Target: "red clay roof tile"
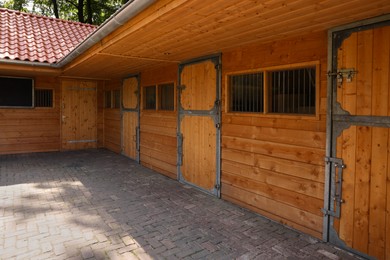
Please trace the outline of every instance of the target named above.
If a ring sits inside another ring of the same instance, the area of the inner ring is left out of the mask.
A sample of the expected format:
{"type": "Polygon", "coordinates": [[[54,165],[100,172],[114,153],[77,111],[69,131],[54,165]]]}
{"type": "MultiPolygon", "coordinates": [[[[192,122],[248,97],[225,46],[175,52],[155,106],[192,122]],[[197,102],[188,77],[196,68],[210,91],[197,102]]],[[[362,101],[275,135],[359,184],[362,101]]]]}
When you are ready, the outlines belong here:
{"type": "Polygon", "coordinates": [[[97,28],[96,26],[41,16],[0,8],[0,59],[5,59],[29,61],[34,61],[50,63],[55,63],[67,54],[81,42],[91,33],[97,28]]]}

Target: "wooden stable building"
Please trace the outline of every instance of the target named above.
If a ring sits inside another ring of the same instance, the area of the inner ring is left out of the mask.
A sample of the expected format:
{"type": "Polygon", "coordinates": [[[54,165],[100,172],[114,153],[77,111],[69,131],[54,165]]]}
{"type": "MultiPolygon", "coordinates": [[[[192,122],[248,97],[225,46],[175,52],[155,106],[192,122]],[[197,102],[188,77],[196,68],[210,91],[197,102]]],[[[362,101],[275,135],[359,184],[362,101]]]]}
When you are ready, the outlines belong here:
{"type": "Polygon", "coordinates": [[[390,259],[390,68],[390,4],[388,0],[305,1],[257,0],[226,1],[176,0],[131,0],[105,23],[77,42],[68,52],[53,61],[40,61],[0,54],[0,76],[6,79],[0,82],[1,95],[18,95],[8,84],[17,84],[8,77],[34,79],[34,101],[26,105],[15,97],[9,105],[0,95],[0,154],[55,151],[92,148],[105,148],[124,155],[162,174],[244,207],[276,221],[349,250],[367,258],[390,259]]]}

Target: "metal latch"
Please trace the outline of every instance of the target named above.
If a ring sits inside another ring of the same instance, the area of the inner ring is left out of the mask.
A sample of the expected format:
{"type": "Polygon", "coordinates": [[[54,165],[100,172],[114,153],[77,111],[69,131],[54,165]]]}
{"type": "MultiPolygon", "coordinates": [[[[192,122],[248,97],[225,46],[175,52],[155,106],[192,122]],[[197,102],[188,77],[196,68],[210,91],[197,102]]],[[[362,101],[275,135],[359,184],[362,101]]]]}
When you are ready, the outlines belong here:
{"type": "Polygon", "coordinates": [[[177,157],[178,161],[177,164],[178,166],[182,166],[183,162],[183,135],[181,133],[177,133],[178,152],[178,159],[177,157]]]}
{"type": "Polygon", "coordinates": [[[346,166],[341,158],[327,157],[325,157],[325,161],[328,165],[329,164],[334,167],[331,171],[331,198],[335,202],[330,204],[330,210],[324,209],[322,209],[322,211],[325,215],[329,215],[338,218],[340,218],[341,212],[341,204],[345,202],[342,198],[342,189],[343,175],[343,171],[346,167],[346,166]]]}
{"type": "Polygon", "coordinates": [[[351,68],[349,69],[338,69],[337,72],[328,72],[327,75],[330,76],[336,76],[338,85],[340,88],[342,84],[343,82],[345,78],[347,83],[352,82],[352,80],[355,74],[357,74],[357,72],[355,69],[351,68]]]}

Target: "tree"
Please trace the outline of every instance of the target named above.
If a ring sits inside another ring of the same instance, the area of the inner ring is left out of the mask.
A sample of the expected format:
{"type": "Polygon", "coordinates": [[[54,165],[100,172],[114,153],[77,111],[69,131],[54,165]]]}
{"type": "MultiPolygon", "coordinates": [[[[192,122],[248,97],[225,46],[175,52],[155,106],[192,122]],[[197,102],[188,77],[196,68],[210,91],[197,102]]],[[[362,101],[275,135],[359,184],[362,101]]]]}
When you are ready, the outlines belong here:
{"type": "Polygon", "coordinates": [[[6,0],[4,1],[0,1],[0,6],[4,6],[6,8],[48,16],[59,18],[61,19],[77,21],[84,23],[85,22],[98,25],[102,23],[124,4],[130,0],[109,0],[105,1],[95,0],[6,0]]]}

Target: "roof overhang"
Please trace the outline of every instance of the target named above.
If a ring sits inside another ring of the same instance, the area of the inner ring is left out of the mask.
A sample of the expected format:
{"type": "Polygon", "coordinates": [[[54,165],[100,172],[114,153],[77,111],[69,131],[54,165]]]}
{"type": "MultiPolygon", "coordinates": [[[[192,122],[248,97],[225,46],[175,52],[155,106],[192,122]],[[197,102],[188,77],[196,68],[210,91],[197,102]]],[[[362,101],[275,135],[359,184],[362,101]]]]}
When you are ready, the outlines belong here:
{"type": "Polygon", "coordinates": [[[247,0],[235,1],[217,0],[213,1],[195,0],[135,0],[128,3],[73,51],[58,63],[48,67],[62,68],[62,75],[67,76],[109,79],[117,79],[147,69],[151,69],[173,63],[177,63],[197,57],[222,52],[245,45],[267,43],[299,35],[308,35],[315,32],[326,31],[335,27],[390,13],[390,5],[388,0],[378,0],[374,1],[360,0],[329,1],[303,0],[288,1],[276,0],[247,0]]]}

